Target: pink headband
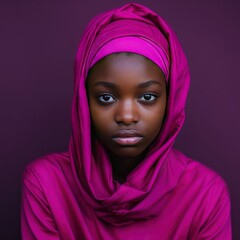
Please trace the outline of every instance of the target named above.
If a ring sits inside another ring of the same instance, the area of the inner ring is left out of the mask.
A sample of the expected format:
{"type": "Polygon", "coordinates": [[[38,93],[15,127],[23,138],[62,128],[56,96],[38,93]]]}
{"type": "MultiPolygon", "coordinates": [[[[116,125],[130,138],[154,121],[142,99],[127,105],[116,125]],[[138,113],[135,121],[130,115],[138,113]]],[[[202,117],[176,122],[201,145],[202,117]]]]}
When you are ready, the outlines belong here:
{"type": "Polygon", "coordinates": [[[122,37],[116,38],[108,42],[99,49],[92,61],[90,65],[90,67],[91,67],[101,59],[113,53],[122,52],[129,52],[138,54],[143,56],[149,59],[155,63],[162,71],[165,76],[166,81],[168,80],[169,74],[169,64],[170,66],[169,60],[164,52],[161,47],[160,47],[153,42],[143,37],[129,36],[125,37],[122,37]]]}

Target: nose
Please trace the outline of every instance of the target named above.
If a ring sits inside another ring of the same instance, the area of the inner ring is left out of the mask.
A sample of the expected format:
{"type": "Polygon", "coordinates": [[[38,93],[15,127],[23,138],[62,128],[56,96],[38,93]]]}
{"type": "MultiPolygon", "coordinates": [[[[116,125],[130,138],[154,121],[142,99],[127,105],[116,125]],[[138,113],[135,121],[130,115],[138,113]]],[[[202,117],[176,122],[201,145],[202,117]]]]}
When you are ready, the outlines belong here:
{"type": "Polygon", "coordinates": [[[139,114],[138,110],[137,103],[132,100],[128,100],[130,99],[123,101],[121,101],[119,102],[117,108],[115,118],[115,120],[118,124],[129,125],[137,123],[139,120],[139,114]]]}

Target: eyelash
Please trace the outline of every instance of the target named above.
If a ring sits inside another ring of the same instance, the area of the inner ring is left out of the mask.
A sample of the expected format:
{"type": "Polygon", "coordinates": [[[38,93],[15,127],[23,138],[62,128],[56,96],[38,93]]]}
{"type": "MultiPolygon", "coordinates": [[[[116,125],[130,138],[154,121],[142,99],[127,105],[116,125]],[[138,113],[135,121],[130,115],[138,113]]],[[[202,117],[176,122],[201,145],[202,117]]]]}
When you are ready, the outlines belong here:
{"type": "Polygon", "coordinates": [[[100,103],[107,104],[115,102],[116,99],[110,94],[102,94],[98,96],[97,99],[100,103]],[[101,101],[101,98],[105,98],[103,97],[109,97],[113,99],[112,101],[108,102],[109,101],[105,101],[102,99],[101,101]]]}
{"type": "MultiPolygon", "coordinates": [[[[102,94],[97,97],[97,99],[100,104],[107,105],[115,102],[116,100],[111,94],[105,93],[107,94],[102,94]],[[108,97],[108,100],[109,100],[110,97],[111,101],[107,101],[106,98],[104,101],[103,98],[106,97],[108,97]]],[[[146,103],[147,104],[155,102],[158,97],[156,94],[150,93],[144,93],[146,94],[142,94],[140,98],[139,97],[138,102],[146,103]],[[142,99],[141,98],[145,97],[143,96],[147,97],[145,96],[150,96],[150,100],[142,99]]]]}
{"type": "Polygon", "coordinates": [[[141,98],[145,96],[150,96],[150,99],[152,100],[148,100],[144,99],[146,100],[142,100],[139,102],[150,103],[155,102],[158,96],[156,94],[150,93],[146,93],[142,95],[141,98]],[[153,98],[155,99],[152,99],[153,98]]]}

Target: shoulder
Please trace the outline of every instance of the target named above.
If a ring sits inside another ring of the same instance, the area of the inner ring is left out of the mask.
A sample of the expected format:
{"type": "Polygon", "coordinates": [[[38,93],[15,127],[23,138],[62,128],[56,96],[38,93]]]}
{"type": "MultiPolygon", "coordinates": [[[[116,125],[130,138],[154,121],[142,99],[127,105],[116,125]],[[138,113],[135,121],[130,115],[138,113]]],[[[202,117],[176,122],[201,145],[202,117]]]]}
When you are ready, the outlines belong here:
{"type": "Polygon", "coordinates": [[[220,175],[210,168],[198,162],[187,157],[178,151],[174,151],[175,157],[185,166],[185,170],[178,184],[178,190],[181,197],[181,201],[186,203],[187,208],[191,210],[192,215],[191,225],[189,233],[191,235],[190,239],[231,239],[231,225],[230,208],[231,208],[229,192],[225,180],[220,175]]]}
{"type": "Polygon", "coordinates": [[[47,183],[50,179],[52,180],[63,174],[71,168],[68,154],[67,152],[65,153],[54,153],[43,156],[31,162],[26,166],[22,176],[23,183],[30,182],[35,185],[44,184],[45,181],[47,183]]]}
{"type": "Polygon", "coordinates": [[[179,181],[178,190],[183,194],[183,198],[190,199],[192,203],[196,203],[199,207],[198,209],[204,209],[206,215],[210,213],[213,209],[220,208],[223,206],[225,206],[228,212],[230,208],[230,197],[228,188],[226,183],[224,179],[216,172],[212,169],[199,162],[189,158],[180,152],[174,150],[175,157],[185,165],[185,169],[184,173],[179,181]]]}
{"type": "Polygon", "coordinates": [[[190,179],[194,180],[195,183],[204,187],[208,190],[217,193],[221,194],[223,193],[228,194],[228,189],[225,180],[215,171],[209,167],[199,162],[192,160],[190,160],[186,170],[186,173],[190,179]]]}
{"type": "Polygon", "coordinates": [[[213,187],[216,189],[216,187],[224,189],[227,191],[227,186],[225,181],[216,171],[205,165],[201,163],[186,156],[180,152],[176,150],[174,150],[174,154],[177,159],[182,162],[184,162],[185,167],[185,171],[181,180],[182,183],[190,183],[194,185],[204,187],[207,189],[213,187]]]}
{"type": "Polygon", "coordinates": [[[54,208],[58,203],[59,185],[65,180],[62,176],[64,172],[68,169],[69,162],[67,153],[56,153],[54,154],[50,154],[37,159],[29,163],[26,167],[22,177],[22,189],[21,212],[21,217],[22,235],[24,239],[33,239],[35,235],[42,239],[59,239],[59,235],[58,230],[56,225],[54,208]]]}
{"type": "Polygon", "coordinates": [[[199,239],[207,239],[211,236],[215,239],[231,239],[231,216],[230,218],[231,207],[229,191],[226,182],[220,175],[210,168],[196,161],[189,159],[184,176],[183,181],[186,185],[187,192],[192,196],[191,202],[193,205],[196,204],[196,210],[194,218],[193,218],[191,230],[197,229],[199,239]]]}
{"type": "Polygon", "coordinates": [[[176,154],[186,162],[186,167],[185,172],[180,182],[181,188],[183,188],[185,193],[184,193],[186,197],[190,197],[192,203],[196,203],[197,208],[197,212],[195,216],[197,223],[201,222],[204,224],[207,222],[214,222],[215,217],[219,218],[218,219],[218,223],[222,221],[224,223],[229,222],[230,210],[230,200],[229,191],[226,183],[224,179],[215,171],[199,162],[198,162],[178,153],[176,154]]]}

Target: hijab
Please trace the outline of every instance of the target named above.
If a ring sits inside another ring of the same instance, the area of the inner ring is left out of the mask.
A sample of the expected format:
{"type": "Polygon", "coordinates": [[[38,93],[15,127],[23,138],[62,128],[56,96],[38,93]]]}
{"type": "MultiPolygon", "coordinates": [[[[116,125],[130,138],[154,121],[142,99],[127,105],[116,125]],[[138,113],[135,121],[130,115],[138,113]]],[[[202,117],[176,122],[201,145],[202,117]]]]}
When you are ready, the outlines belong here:
{"type": "Polygon", "coordinates": [[[181,160],[182,155],[178,157],[173,152],[173,144],[183,124],[185,116],[185,106],[190,80],[189,70],[186,59],[180,44],[175,34],[164,20],[155,12],[139,4],[131,3],[102,14],[94,18],[87,27],[80,42],[75,61],[74,76],[74,92],[72,108],[72,134],[69,147],[71,166],[81,194],[86,204],[90,206],[101,220],[115,226],[121,226],[130,224],[134,222],[152,218],[160,213],[183,174],[186,167],[185,162],[181,160]],[[111,163],[103,146],[91,136],[91,118],[85,85],[89,69],[98,61],[105,56],[118,51],[127,51],[137,53],[148,58],[157,64],[164,73],[167,83],[168,96],[164,122],[159,135],[151,145],[146,156],[128,176],[125,182],[121,184],[113,179],[111,163]],[[149,53],[143,48],[148,45],[149,53]],[[130,47],[126,48],[126,46],[131,42],[130,47]]]}

